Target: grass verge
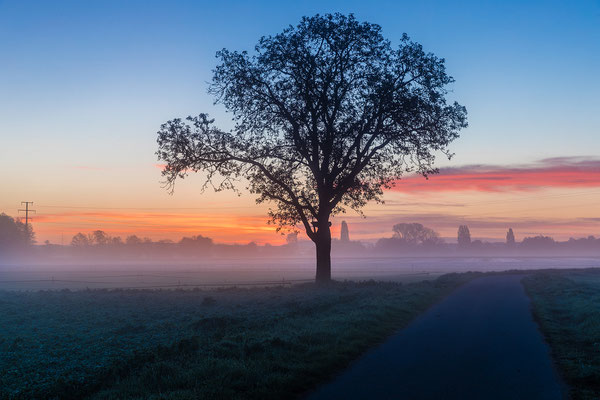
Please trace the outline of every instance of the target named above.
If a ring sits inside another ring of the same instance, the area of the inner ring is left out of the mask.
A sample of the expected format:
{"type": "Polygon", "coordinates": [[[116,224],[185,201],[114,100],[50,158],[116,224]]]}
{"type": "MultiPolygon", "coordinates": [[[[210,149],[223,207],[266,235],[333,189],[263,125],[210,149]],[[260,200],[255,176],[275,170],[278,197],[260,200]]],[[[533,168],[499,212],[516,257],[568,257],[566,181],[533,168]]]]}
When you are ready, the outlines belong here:
{"type": "Polygon", "coordinates": [[[72,292],[0,292],[0,305],[4,311],[0,318],[0,398],[127,399],[276,399],[297,397],[326,380],[364,352],[407,324],[426,309],[478,274],[449,274],[432,281],[406,284],[374,282],[338,282],[329,286],[301,285],[290,288],[234,289],[207,291],[150,291],[96,290],[72,292]]]}
{"type": "Polygon", "coordinates": [[[522,279],[525,289],[532,301],[534,316],[551,348],[552,355],[557,365],[570,389],[570,395],[574,400],[585,399],[597,399],[600,392],[600,270],[577,270],[537,273],[522,279]]]}

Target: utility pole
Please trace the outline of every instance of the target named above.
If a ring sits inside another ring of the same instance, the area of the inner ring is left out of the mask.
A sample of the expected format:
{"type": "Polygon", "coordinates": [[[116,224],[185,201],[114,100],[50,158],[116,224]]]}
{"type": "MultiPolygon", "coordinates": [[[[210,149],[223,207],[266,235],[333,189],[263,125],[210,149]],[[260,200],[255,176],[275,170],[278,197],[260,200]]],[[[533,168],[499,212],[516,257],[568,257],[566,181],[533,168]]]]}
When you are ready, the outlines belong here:
{"type": "Polygon", "coordinates": [[[36,213],[36,210],[29,209],[29,204],[33,205],[33,202],[27,201],[23,201],[25,202],[21,202],[21,204],[25,204],[25,209],[20,209],[17,211],[21,212],[25,212],[26,214],[26,220],[25,224],[27,232],[29,232],[29,228],[28,221],[29,220],[28,216],[30,212],[36,213]]]}

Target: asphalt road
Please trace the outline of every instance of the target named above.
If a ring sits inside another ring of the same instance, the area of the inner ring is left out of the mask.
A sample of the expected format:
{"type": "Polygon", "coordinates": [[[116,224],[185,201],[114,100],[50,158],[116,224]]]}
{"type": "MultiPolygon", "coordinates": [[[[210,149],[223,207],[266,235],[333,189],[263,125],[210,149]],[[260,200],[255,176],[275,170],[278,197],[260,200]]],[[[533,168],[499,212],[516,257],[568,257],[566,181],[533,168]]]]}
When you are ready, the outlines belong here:
{"type": "Polygon", "coordinates": [[[520,282],[523,275],[499,275],[476,279],[460,288],[442,302],[434,306],[389,340],[366,354],[333,380],[307,397],[311,400],[352,399],[504,399],[562,399],[565,389],[552,365],[548,347],[531,316],[530,303],[520,282]]]}

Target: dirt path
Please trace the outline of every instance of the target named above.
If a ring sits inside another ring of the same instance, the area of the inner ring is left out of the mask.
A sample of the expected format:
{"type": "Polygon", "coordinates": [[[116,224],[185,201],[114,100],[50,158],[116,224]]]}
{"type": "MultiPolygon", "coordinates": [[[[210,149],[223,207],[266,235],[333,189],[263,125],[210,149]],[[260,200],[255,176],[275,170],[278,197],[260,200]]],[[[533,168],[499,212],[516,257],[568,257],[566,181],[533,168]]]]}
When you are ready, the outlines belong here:
{"type": "Polygon", "coordinates": [[[323,386],[309,396],[309,400],[326,399],[546,399],[563,399],[564,388],[552,365],[548,348],[531,316],[529,300],[520,283],[521,275],[498,275],[474,280],[461,288],[417,319],[408,327],[392,337],[385,343],[366,354],[330,383],[323,386]]]}

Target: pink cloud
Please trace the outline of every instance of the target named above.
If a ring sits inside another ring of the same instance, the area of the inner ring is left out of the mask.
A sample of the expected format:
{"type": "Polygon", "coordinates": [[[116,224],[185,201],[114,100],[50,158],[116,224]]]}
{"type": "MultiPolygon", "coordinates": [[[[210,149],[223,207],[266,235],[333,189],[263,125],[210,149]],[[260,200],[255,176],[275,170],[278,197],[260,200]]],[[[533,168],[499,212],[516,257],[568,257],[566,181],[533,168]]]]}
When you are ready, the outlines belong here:
{"type": "Polygon", "coordinates": [[[577,157],[555,157],[541,160],[532,164],[512,167],[488,165],[475,165],[456,167],[442,168],[439,174],[430,176],[428,180],[419,175],[412,175],[400,180],[392,190],[402,192],[470,191],[492,192],[509,191],[525,191],[546,188],[581,188],[600,187],[600,159],[577,157]]]}

